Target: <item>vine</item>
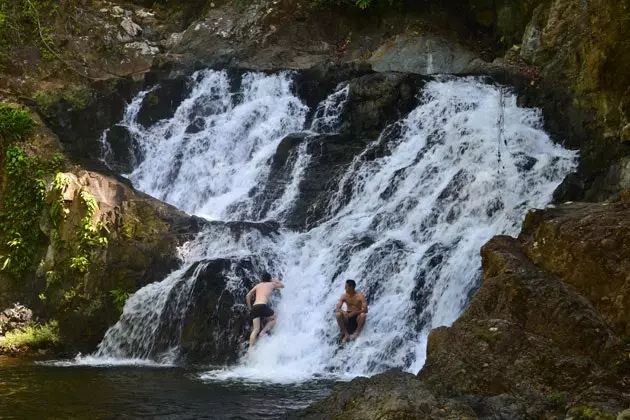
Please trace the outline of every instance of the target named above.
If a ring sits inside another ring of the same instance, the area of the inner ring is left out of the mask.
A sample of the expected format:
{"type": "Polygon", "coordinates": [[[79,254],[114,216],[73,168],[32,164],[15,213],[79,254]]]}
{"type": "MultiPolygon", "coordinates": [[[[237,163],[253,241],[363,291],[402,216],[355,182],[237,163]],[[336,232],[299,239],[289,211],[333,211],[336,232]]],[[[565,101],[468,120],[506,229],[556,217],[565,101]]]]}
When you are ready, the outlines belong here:
{"type": "Polygon", "coordinates": [[[0,137],[11,140],[25,140],[23,139],[35,129],[35,122],[29,112],[19,107],[3,103],[0,106],[0,137]]]}
{"type": "Polygon", "coordinates": [[[58,172],[52,182],[51,189],[54,196],[53,202],[51,204],[50,215],[54,225],[58,229],[62,221],[66,218],[69,211],[65,206],[63,198],[63,194],[65,187],[69,185],[70,181],[68,177],[64,173],[58,172]]]}
{"type": "Polygon", "coordinates": [[[4,255],[0,255],[0,268],[9,272],[17,277],[22,276],[32,265],[38,242],[40,238],[39,219],[44,205],[45,189],[45,183],[43,177],[45,169],[37,158],[30,158],[22,149],[14,145],[7,149],[4,165],[5,186],[3,193],[3,210],[0,214],[0,227],[4,235],[4,255]]]}
{"type": "Polygon", "coordinates": [[[83,274],[87,273],[95,252],[99,248],[107,247],[108,241],[106,234],[101,234],[102,231],[107,229],[101,221],[95,225],[93,221],[95,213],[98,208],[98,205],[94,197],[87,190],[83,189],[80,192],[80,198],[86,209],[86,213],[81,220],[77,232],[77,238],[78,242],[76,255],[70,257],[70,268],[79,273],[83,274]]]}

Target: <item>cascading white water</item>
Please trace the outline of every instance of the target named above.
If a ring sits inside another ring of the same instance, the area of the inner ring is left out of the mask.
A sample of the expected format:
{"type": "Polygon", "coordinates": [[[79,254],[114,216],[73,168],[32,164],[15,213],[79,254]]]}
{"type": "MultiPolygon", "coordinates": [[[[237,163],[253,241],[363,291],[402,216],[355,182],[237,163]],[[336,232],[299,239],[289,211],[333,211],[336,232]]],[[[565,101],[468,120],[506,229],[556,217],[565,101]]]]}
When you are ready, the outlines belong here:
{"type": "Polygon", "coordinates": [[[307,109],[291,92],[291,79],[288,73],[270,77],[260,74],[249,73],[243,76],[240,98],[231,95],[229,79],[226,72],[202,71],[193,76],[194,85],[191,94],[178,108],[173,118],[161,121],[148,129],[134,122],[139,109],[131,109],[125,125],[130,128],[145,157],[142,163],[131,173],[130,178],[135,187],[185,211],[212,219],[237,219],[249,210],[246,205],[237,212],[233,211],[236,203],[250,204],[246,197],[250,190],[259,183],[263,182],[268,169],[268,161],[285,135],[301,130],[305,121],[307,109]]]}
{"type": "Polygon", "coordinates": [[[321,134],[331,134],[336,132],[339,128],[339,118],[342,114],[346,106],[349,94],[350,86],[346,84],[338,86],[335,92],[333,93],[317,107],[310,129],[313,132],[321,134]]]}
{"type": "MultiPolygon", "coordinates": [[[[185,268],[202,259],[254,255],[266,262],[267,267],[281,274],[286,286],[276,308],[280,318],[272,336],[260,340],[254,351],[237,366],[207,373],[206,378],[243,378],[274,381],[297,381],[320,375],[353,376],[375,373],[394,366],[417,372],[424,362],[425,342],[429,329],[452,323],[461,312],[480,277],[479,248],[495,234],[516,234],[527,209],[544,206],[563,177],[574,168],[576,154],[553,144],[542,128],[541,112],[517,107],[513,94],[500,99],[500,89],[473,78],[436,80],[425,85],[419,105],[408,117],[385,130],[382,136],[348,167],[323,223],[307,232],[280,231],[278,235],[265,237],[252,233],[236,239],[223,232],[205,232],[184,247],[185,268]],[[367,295],[370,308],[367,325],[361,338],[339,350],[333,310],[347,278],[357,279],[358,287],[367,295]],[[386,148],[389,153],[378,159],[363,158],[372,147],[386,148]]],[[[307,109],[290,93],[290,76],[245,75],[243,82],[243,101],[233,104],[224,72],[204,72],[195,76],[198,83],[171,120],[159,122],[140,138],[147,158],[130,176],[137,187],[189,211],[229,220],[254,214],[255,200],[247,197],[248,190],[267,176],[270,159],[283,135],[302,129],[307,109]],[[195,118],[205,119],[204,134],[187,135],[185,130],[195,118]]],[[[162,282],[143,288],[127,301],[121,322],[109,330],[97,354],[103,357],[146,357],[152,326],[166,289],[169,294],[174,283],[188,281],[175,273],[162,282]]],[[[304,143],[297,148],[293,177],[271,214],[282,222],[283,215],[299,197],[299,183],[310,160],[304,143]]],[[[342,112],[349,90],[343,86],[320,107],[322,114],[342,112]]],[[[330,121],[310,129],[331,130],[330,121]]]]}

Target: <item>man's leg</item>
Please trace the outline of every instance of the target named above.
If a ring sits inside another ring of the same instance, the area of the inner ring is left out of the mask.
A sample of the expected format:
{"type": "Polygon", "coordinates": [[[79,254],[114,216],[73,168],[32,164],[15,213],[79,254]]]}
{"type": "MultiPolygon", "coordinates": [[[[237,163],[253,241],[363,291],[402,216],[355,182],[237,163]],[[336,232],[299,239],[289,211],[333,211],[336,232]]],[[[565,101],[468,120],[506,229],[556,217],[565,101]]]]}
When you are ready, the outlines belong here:
{"type": "Polygon", "coordinates": [[[357,318],[357,328],[354,334],[353,335],[353,339],[354,339],[358,338],[365,324],[366,320],[366,315],[365,313],[361,313],[357,318]]]}
{"type": "Polygon", "coordinates": [[[343,344],[347,341],[349,337],[348,332],[346,326],[346,315],[345,313],[340,311],[336,313],[336,318],[342,334],[343,335],[342,342],[343,344]]]}
{"type": "Polygon", "coordinates": [[[256,338],[260,330],[260,328],[261,318],[259,317],[254,319],[253,320],[253,327],[252,331],[250,335],[249,344],[250,348],[255,345],[256,339],[256,338]]]}
{"type": "Polygon", "coordinates": [[[275,314],[268,318],[265,326],[259,335],[263,336],[267,335],[268,331],[275,326],[277,319],[277,314],[273,313],[275,314]]]}

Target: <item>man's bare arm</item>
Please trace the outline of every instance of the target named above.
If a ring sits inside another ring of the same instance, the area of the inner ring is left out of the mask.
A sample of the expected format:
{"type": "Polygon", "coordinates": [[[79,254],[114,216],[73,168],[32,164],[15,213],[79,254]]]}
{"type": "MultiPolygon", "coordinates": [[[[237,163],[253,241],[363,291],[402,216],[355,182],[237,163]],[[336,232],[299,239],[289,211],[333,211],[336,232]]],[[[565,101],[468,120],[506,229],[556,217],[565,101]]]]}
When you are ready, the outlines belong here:
{"type": "Polygon", "coordinates": [[[368,313],[368,307],[367,302],[365,297],[366,296],[361,293],[360,298],[362,306],[362,308],[361,313],[366,314],[368,313]]]}
{"type": "Polygon", "coordinates": [[[274,281],[273,284],[275,288],[284,288],[285,286],[282,282],[278,281],[274,281]]]}
{"type": "Polygon", "coordinates": [[[255,286],[247,293],[246,298],[246,302],[248,309],[252,309],[251,303],[251,299],[255,291],[257,286],[255,286]]]}
{"type": "Polygon", "coordinates": [[[345,301],[345,295],[343,295],[336,306],[335,312],[339,313],[343,304],[345,301]]]}

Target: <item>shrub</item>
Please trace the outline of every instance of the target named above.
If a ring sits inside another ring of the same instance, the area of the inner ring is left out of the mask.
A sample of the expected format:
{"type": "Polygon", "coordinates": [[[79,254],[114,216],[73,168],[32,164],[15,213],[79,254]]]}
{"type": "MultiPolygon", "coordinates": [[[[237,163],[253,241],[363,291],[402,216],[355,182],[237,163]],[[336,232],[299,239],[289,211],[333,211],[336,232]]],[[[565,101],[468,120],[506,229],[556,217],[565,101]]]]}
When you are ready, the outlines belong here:
{"type": "Polygon", "coordinates": [[[58,329],[58,325],[55,320],[44,325],[29,326],[22,330],[15,330],[7,333],[4,337],[0,337],[0,349],[7,351],[22,349],[26,348],[33,349],[39,349],[56,345],[60,342],[58,329]]]}
{"type": "Polygon", "coordinates": [[[0,136],[7,139],[14,140],[23,140],[35,127],[35,123],[30,113],[27,111],[19,107],[7,104],[0,104],[0,136]]]}

